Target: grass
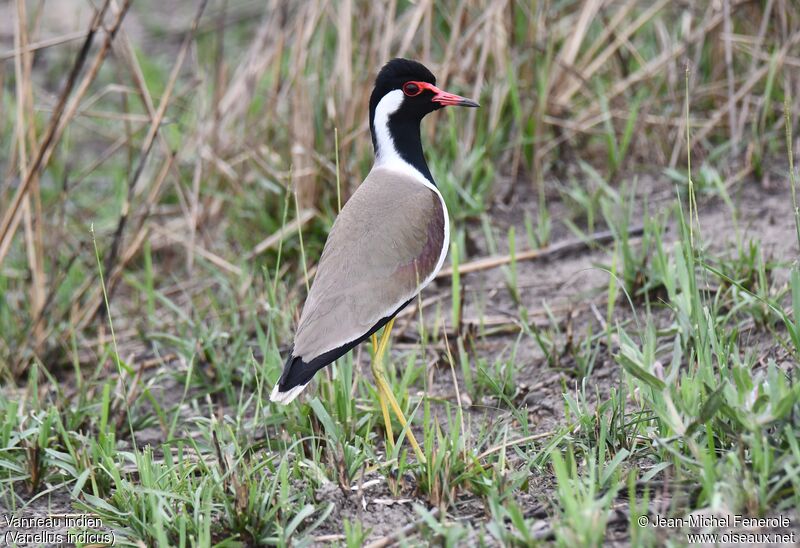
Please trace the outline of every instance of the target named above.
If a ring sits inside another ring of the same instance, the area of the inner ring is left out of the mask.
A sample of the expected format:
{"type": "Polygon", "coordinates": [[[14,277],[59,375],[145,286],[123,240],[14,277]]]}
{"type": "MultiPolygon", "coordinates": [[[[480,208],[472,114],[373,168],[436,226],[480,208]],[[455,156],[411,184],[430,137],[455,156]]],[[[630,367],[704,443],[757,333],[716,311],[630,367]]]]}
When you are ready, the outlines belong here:
{"type": "MultiPolygon", "coordinates": [[[[791,250],[800,245],[800,218],[796,198],[797,50],[799,13],[792,3],[723,2],[705,7],[629,2],[489,3],[304,3],[268,8],[248,2],[188,2],[167,14],[157,3],[98,4],[113,35],[100,31],[47,46],[46,41],[74,31],[41,16],[38,7],[20,0],[0,8],[10,27],[0,35],[0,143],[11,153],[0,161],[0,503],[12,514],[94,513],[122,545],[207,546],[403,543],[510,545],[683,544],[687,529],[640,527],[640,518],[712,515],[789,516],[796,531],[800,476],[798,356],[800,352],[800,269],[791,250]],[[446,88],[481,101],[478,111],[443,111],[425,122],[423,139],[451,216],[450,270],[398,319],[387,368],[391,387],[413,424],[428,462],[418,463],[398,422],[392,448],[367,365],[367,344],[324,371],[302,400],[283,408],[268,402],[329,227],[372,163],[365,108],[374,72],[393,55],[415,56],[431,66],[446,88]]],[[[94,7],[75,1],[86,13],[76,28],[89,29],[94,7]]]]}

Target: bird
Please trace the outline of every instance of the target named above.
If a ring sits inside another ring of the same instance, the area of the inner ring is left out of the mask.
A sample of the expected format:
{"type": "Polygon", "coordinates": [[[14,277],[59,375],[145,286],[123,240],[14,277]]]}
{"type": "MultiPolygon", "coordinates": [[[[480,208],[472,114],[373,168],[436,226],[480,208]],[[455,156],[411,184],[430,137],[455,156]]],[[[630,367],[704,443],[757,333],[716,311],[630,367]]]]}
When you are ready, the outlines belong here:
{"type": "MultiPolygon", "coordinates": [[[[443,265],[449,245],[449,217],[445,201],[427,165],[421,139],[421,121],[428,114],[448,106],[480,107],[477,102],[439,89],[431,71],[418,61],[396,58],[387,62],[378,73],[369,102],[369,123],[375,159],[372,169],[338,214],[326,240],[313,282],[307,295],[283,372],[270,395],[271,401],[286,404],[292,402],[307,385],[315,374],[370,337],[373,350],[371,365],[388,439],[394,444],[388,407],[392,408],[403,428],[407,428],[407,421],[386,379],[383,359],[396,315],[405,307],[432,281],[443,265]],[[379,342],[376,334],[382,327],[383,333],[379,342]]],[[[426,460],[409,427],[408,437],[419,461],[426,460]]]]}

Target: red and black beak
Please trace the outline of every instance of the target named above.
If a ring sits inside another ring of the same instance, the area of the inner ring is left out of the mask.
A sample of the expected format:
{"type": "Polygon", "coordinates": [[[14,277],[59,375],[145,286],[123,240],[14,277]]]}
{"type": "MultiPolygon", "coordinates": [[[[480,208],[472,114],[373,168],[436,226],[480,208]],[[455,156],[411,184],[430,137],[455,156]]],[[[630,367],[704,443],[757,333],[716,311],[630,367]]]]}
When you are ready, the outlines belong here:
{"type": "Polygon", "coordinates": [[[433,93],[432,102],[437,103],[442,106],[456,106],[477,107],[481,106],[478,103],[470,99],[441,90],[434,85],[430,83],[422,81],[412,81],[406,83],[403,88],[404,93],[408,96],[415,97],[419,95],[424,91],[429,91],[433,93]]]}
{"type": "Polygon", "coordinates": [[[477,102],[467,98],[441,90],[435,86],[429,85],[428,89],[434,92],[434,97],[432,98],[432,102],[438,103],[444,106],[454,106],[477,107],[481,106],[477,102]]]}

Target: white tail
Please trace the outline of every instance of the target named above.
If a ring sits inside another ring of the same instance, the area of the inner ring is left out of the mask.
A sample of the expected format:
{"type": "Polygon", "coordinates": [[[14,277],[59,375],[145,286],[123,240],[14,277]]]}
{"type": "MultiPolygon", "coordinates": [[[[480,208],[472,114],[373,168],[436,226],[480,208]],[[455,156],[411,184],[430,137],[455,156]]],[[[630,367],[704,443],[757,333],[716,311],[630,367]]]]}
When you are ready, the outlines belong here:
{"type": "Polygon", "coordinates": [[[270,394],[270,401],[286,405],[292,402],[305,388],[308,384],[299,385],[292,388],[287,391],[280,391],[277,383],[270,394]]]}

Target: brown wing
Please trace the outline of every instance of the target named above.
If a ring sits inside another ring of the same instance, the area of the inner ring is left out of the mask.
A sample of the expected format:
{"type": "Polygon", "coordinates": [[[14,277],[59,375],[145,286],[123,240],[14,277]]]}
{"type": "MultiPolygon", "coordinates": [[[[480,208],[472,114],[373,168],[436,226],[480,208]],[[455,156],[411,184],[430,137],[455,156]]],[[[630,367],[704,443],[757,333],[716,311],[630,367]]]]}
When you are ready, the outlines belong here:
{"type": "Polygon", "coordinates": [[[382,319],[392,314],[421,290],[421,285],[436,267],[444,245],[445,215],[440,198],[434,191],[406,175],[383,169],[374,169],[343,208],[335,222],[324,248],[311,289],[305,303],[295,338],[293,354],[308,362],[324,353],[360,338],[382,319]]]}

